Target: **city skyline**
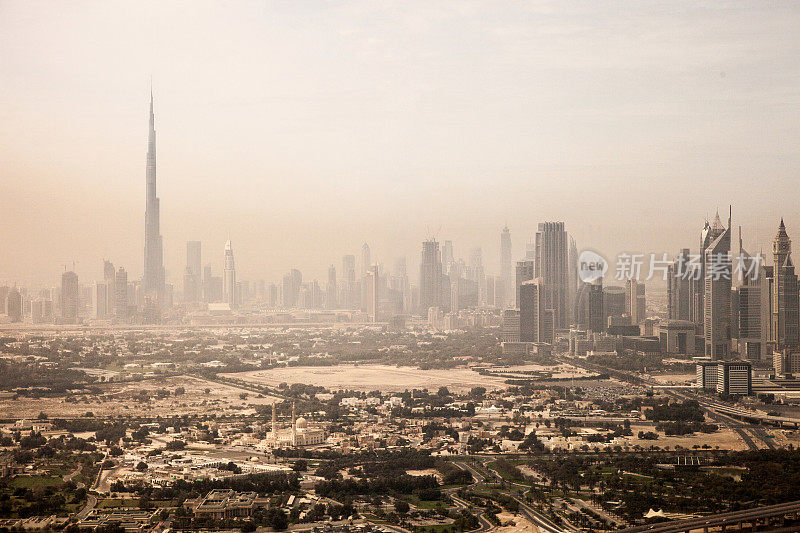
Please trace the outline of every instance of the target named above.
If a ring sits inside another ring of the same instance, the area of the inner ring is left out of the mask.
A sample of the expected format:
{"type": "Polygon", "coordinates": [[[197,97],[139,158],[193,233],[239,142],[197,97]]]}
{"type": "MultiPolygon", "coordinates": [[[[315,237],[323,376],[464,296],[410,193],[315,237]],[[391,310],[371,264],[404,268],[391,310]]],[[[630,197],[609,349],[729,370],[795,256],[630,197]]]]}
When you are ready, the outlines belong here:
{"type": "Polygon", "coordinates": [[[776,220],[783,216],[790,231],[800,225],[791,201],[797,194],[799,118],[791,105],[800,80],[796,31],[800,11],[792,6],[688,4],[681,9],[631,7],[624,15],[607,10],[572,7],[566,15],[547,5],[516,8],[490,19],[480,5],[466,3],[463,10],[397,7],[395,19],[385,18],[358,3],[328,11],[334,20],[347,19],[350,32],[321,29],[297,7],[248,8],[234,14],[206,7],[187,20],[176,6],[145,5],[124,14],[112,5],[76,4],[56,19],[36,5],[4,4],[0,25],[8,77],[1,109],[7,208],[0,215],[7,248],[14,251],[14,261],[0,261],[0,279],[8,283],[51,283],[73,260],[82,277],[99,278],[102,256],[126,266],[131,277],[141,277],[141,146],[150,74],[159,103],[161,228],[168,279],[180,286],[186,240],[204,241],[210,263],[220,271],[227,233],[238,245],[237,275],[244,279],[276,279],[289,268],[302,267],[312,278],[325,279],[327,265],[369,241],[373,256],[387,263],[406,255],[413,271],[419,241],[431,234],[455,242],[460,254],[481,245],[487,271],[499,270],[498,230],[508,224],[519,252],[542,220],[564,220],[578,243],[612,256],[620,251],[669,252],[693,242],[696,226],[730,203],[737,207],[737,223],[747,228],[746,246],[754,251],[768,246],[776,220]],[[436,69],[465,59],[453,44],[468,42],[465,30],[447,29],[453,21],[467,23],[489,52],[502,52],[508,63],[494,64],[484,52],[473,53],[476,73],[491,74],[492,84],[436,69]],[[227,36],[222,52],[196,55],[177,72],[167,68],[188,52],[178,39],[199,32],[227,36]],[[322,58],[343,69],[332,76],[315,55],[281,46],[282,54],[272,54],[269,44],[300,39],[296,32],[317,32],[322,58]],[[370,59],[393,50],[416,65],[405,82],[400,64],[370,59]],[[94,61],[77,63],[57,46],[67,36],[70,52],[83,52],[94,61]],[[377,18],[387,37],[381,42],[363,23],[377,18]],[[236,62],[225,60],[244,45],[254,46],[236,62]],[[295,34],[275,25],[289,17],[296,25],[295,34]],[[648,37],[642,49],[623,46],[640,36],[648,37]],[[681,39],[667,36],[662,27],[682,29],[681,39]],[[98,38],[108,40],[107,51],[91,47],[98,38]],[[419,43],[402,40],[403,30],[411,30],[419,43]],[[265,59],[272,68],[252,70],[265,59]],[[347,81],[350,68],[360,84],[347,81]],[[530,57],[522,49],[543,50],[530,57]],[[397,80],[397,89],[380,80],[397,80]],[[608,204],[627,207],[610,212],[608,204]],[[611,32],[620,42],[604,39],[611,32]]]}

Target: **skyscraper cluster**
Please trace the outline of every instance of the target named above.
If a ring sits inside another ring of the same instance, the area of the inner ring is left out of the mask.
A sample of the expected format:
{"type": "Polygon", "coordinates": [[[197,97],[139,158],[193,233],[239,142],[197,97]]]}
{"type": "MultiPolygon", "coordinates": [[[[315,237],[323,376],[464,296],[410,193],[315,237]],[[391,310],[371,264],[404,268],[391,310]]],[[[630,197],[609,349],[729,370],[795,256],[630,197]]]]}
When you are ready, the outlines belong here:
{"type": "MultiPolygon", "coordinates": [[[[327,268],[327,279],[306,279],[298,268],[291,268],[277,283],[243,280],[237,273],[232,239],[212,246],[214,260],[204,265],[201,241],[187,241],[181,303],[184,313],[246,313],[259,310],[282,312],[315,310],[378,322],[414,314],[438,322],[461,311],[478,308],[502,310],[502,338],[509,342],[552,344],[560,331],[581,330],[601,334],[652,335],[644,282],[632,275],[619,286],[605,284],[602,277],[584,282],[578,277],[578,247],[562,221],[541,222],[524,247],[524,254],[514,255],[510,228],[504,226],[499,233],[499,274],[487,273],[481,246],[461,251],[451,239],[440,242],[433,236],[422,242],[418,280],[410,280],[405,256],[393,258],[390,264],[376,261],[369,243],[363,243],[359,253],[342,255],[340,271],[334,263],[327,268]]],[[[702,228],[697,254],[685,247],[667,267],[668,311],[663,330],[675,332],[678,347],[700,346],[699,352],[714,360],[744,359],[761,360],[772,359],[784,373],[800,372],[791,361],[800,361],[800,290],[791,255],[791,242],[782,219],[773,242],[771,266],[744,250],[739,228],[739,255],[731,257],[731,215],[725,225],[718,214],[702,228]]],[[[75,325],[88,318],[113,323],[151,323],[160,321],[173,307],[172,286],[166,282],[157,177],[154,99],[151,90],[146,161],[143,266],[142,279],[129,279],[127,270],[104,259],[102,279],[90,286],[79,284],[76,271],[64,269],[59,286],[36,293],[23,287],[0,287],[0,311],[4,321],[56,322],[75,325]]]]}
{"type": "MultiPolygon", "coordinates": [[[[731,248],[732,229],[730,214],[726,226],[717,213],[711,223],[706,222],[701,232],[698,260],[692,262],[689,248],[682,249],[668,271],[668,316],[671,323],[685,323],[693,326],[685,335],[695,334],[702,339],[702,354],[711,360],[720,361],[748,360],[772,362],[778,374],[791,374],[800,372],[797,355],[800,350],[800,290],[791,255],[791,242],[782,219],[772,244],[772,265],[760,254],[752,255],[743,247],[741,227],[739,231],[738,255],[733,255],[731,248]]],[[[713,376],[708,381],[712,387],[715,381],[713,376]]]]}

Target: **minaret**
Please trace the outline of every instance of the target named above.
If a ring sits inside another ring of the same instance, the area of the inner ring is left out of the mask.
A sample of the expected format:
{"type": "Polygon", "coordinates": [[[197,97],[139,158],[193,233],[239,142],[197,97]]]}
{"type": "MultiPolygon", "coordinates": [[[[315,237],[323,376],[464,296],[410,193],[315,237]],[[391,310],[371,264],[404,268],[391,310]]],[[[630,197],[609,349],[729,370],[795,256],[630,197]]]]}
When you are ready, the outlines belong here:
{"type": "Polygon", "coordinates": [[[296,424],[296,418],[295,403],[293,400],[292,405],[292,446],[296,446],[297,441],[296,424]]]}
{"type": "Polygon", "coordinates": [[[163,259],[163,251],[162,238],[160,232],[160,201],[157,196],[156,185],[156,133],[154,123],[154,105],[152,87],[151,88],[148,146],[146,170],[146,199],[145,222],[144,255],[144,266],[142,284],[145,295],[156,299],[159,305],[163,302],[163,297],[165,285],[163,259]]]}
{"type": "Polygon", "coordinates": [[[277,424],[276,405],[276,401],[273,401],[272,406],[272,426],[271,424],[272,440],[277,442],[277,424]]]}

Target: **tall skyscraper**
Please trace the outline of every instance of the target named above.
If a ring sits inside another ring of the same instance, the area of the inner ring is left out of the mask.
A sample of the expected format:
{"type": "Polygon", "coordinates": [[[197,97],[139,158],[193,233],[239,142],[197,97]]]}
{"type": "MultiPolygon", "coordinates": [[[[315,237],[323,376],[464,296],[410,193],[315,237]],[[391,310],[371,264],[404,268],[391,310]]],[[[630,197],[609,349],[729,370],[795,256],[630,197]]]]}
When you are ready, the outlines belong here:
{"type": "Polygon", "coordinates": [[[800,348],[800,295],[798,291],[798,280],[791,257],[791,241],[788,236],[783,220],[781,219],[778,232],[773,242],[773,256],[774,260],[772,286],[772,339],[776,350],[780,352],[787,349],[794,350],[800,348]]]}
{"type": "Polygon", "coordinates": [[[212,275],[212,265],[205,265],[203,272],[203,301],[208,303],[215,302],[219,302],[223,301],[223,286],[222,277],[212,275]]]}
{"type": "Polygon", "coordinates": [[[163,248],[162,237],[160,233],[160,201],[157,196],[156,185],[156,133],[154,123],[153,95],[151,91],[148,146],[146,172],[146,199],[145,222],[144,255],[144,266],[142,282],[142,289],[147,297],[154,298],[160,306],[164,299],[165,283],[165,272],[163,264],[163,248]]]}
{"type": "Polygon", "coordinates": [[[732,265],[730,255],[730,215],[727,228],[723,227],[718,212],[710,228],[709,235],[716,235],[705,249],[703,258],[704,270],[704,323],[705,355],[717,359],[726,359],[730,356],[731,340],[731,291],[732,265]]]}
{"type": "Polygon", "coordinates": [[[522,283],[534,279],[534,260],[523,260],[516,263],[515,274],[516,272],[515,281],[515,306],[518,310],[520,307],[520,290],[522,283]]]}
{"type": "Polygon", "coordinates": [[[590,283],[582,282],[577,292],[574,315],[575,317],[575,324],[579,327],[599,333],[605,331],[607,323],[604,307],[604,294],[602,277],[590,283]]]}
{"type": "Polygon", "coordinates": [[[751,360],[759,360],[768,356],[767,347],[769,342],[770,320],[770,289],[766,268],[763,264],[755,264],[762,258],[750,256],[743,248],[740,226],[739,233],[739,274],[735,291],[738,293],[739,311],[734,319],[738,318],[738,349],[741,356],[751,360]]]}
{"type": "Polygon", "coordinates": [[[572,236],[568,235],[569,244],[568,255],[567,284],[567,298],[568,324],[575,324],[575,303],[580,281],[578,277],[578,254],[576,242],[572,236]]]}
{"type": "Polygon", "coordinates": [[[224,256],[223,285],[223,294],[224,302],[229,304],[230,308],[233,309],[237,306],[238,302],[236,300],[236,278],[234,257],[232,248],[232,244],[230,240],[225,243],[224,256]]]}
{"type": "Polygon", "coordinates": [[[79,297],[79,292],[78,277],[76,273],[71,271],[67,271],[62,274],[61,291],[61,316],[64,323],[76,323],[78,319],[79,297]]]}
{"type": "Polygon", "coordinates": [[[0,313],[4,313],[6,308],[6,297],[10,291],[10,287],[6,286],[0,286],[0,313]]]}
{"type": "Polygon", "coordinates": [[[427,315],[429,307],[438,307],[442,300],[442,265],[439,244],[434,238],[423,242],[423,246],[420,267],[420,314],[427,315]]]}
{"type": "Polygon", "coordinates": [[[442,258],[442,268],[444,274],[450,274],[451,265],[455,262],[453,244],[452,240],[445,240],[442,246],[441,252],[442,258]]]}
{"type": "Polygon", "coordinates": [[[634,279],[628,279],[626,282],[625,295],[626,311],[631,320],[631,325],[637,325],[643,322],[646,317],[646,300],[645,285],[634,279]]]}
{"type": "Polygon", "coordinates": [[[535,277],[543,279],[545,302],[547,309],[553,309],[554,317],[554,327],[559,330],[569,326],[568,296],[569,292],[569,281],[568,250],[567,233],[563,222],[546,222],[539,224],[535,242],[536,257],[534,266],[535,277]]]}
{"type": "MultiPolygon", "coordinates": [[[[116,272],[113,263],[107,260],[104,260],[104,283],[106,286],[105,293],[106,291],[105,316],[113,316],[115,307],[115,293],[114,289],[116,272]]],[[[98,301],[97,306],[99,310],[100,306],[98,301]]]]}
{"type": "Polygon", "coordinates": [[[184,301],[189,302],[197,302],[201,300],[202,296],[202,272],[201,268],[202,258],[202,246],[200,241],[187,241],[186,246],[186,267],[184,281],[184,301]]]}
{"type": "Polygon", "coordinates": [[[342,297],[340,303],[341,306],[348,309],[356,309],[360,303],[360,290],[356,278],[356,263],[354,255],[349,254],[342,257],[342,297]]]}
{"type": "Polygon", "coordinates": [[[377,322],[379,318],[378,316],[380,311],[379,306],[380,296],[380,288],[379,267],[375,264],[368,272],[366,277],[367,307],[366,311],[372,322],[377,322]]]}
{"type": "Polygon", "coordinates": [[[334,265],[330,265],[328,272],[328,278],[326,298],[326,309],[335,309],[338,307],[337,302],[338,287],[337,282],[336,270],[334,265]]]}
{"type": "Polygon", "coordinates": [[[536,246],[535,241],[528,240],[526,243],[524,260],[535,261],[536,257],[536,246]]]}
{"type": "Polygon", "coordinates": [[[12,323],[21,322],[23,313],[23,302],[22,295],[16,287],[12,287],[6,296],[5,301],[5,312],[9,319],[12,323]]]}
{"type": "Polygon", "coordinates": [[[356,277],[355,256],[351,254],[343,256],[342,261],[343,268],[342,272],[342,276],[345,281],[349,283],[355,282],[356,277]]]}
{"type": "Polygon", "coordinates": [[[545,287],[542,278],[522,282],[520,293],[520,309],[519,313],[520,333],[520,342],[552,343],[554,338],[554,311],[546,307],[545,287]]]}
{"type": "Polygon", "coordinates": [[[500,276],[503,295],[498,294],[498,285],[495,283],[495,302],[503,302],[499,305],[506,307],[516,303],[511,301],[513,295],[509,294],[509,288],[513,286],[514,282],[514,272],[512,248],[512,242],[509,228],[506,225],[501,232],[500,241],[500,261],[501,263],[500,276]]]}
{"type": "MultiPolygon", "coordinates": [[[[108,307],[107,308],[109,299],[108,295],[109,289],[109,285],[104,282],[97,282],[95,285],[95,317],[99,319],[106,318],[110,313],[108,307]]],[[[113,291],[113,285],[111,289],[113,291]]]]}
{"type": "Polygon", "coordinates": [[[715,216],[714,224],[710,224],[707,220],[701,233],[700,252],[700,259],[699,272],[695,277],[699,278],[698,282],[690,283],[691,300],[690,319],[700,325],[704,325],[705,315],[705,280],[707,267],[705,259],[706,257],[706,251],[713,241],[725,231],[717,212],[715,216]]]}
{"type": "Polygon", "coordinates": [[[626,292],[625,288],[616,286],[605,286],[603,290],[603,299],[604,321],[607,327],[609,317],[619,317],[626,313],[626,292]]]}
{"type": "Polygon", "coordinates": [[[411,303],[411,293],[409,280],[407,272],[406,256],[395,258],[393,269],[391,284],[391,288],[399,293],[401,306],[397,314],[412,312],[411,303]]]}
{"type": "Polygon", "coordinates": [[[372,265],[371,260],[371,251],[369,246],[366,242],[362,245],[361,268],[361,273],[362,277],[366,275],[372,265]]]}
{"type": "Polygon", "coordinates": [[[468,279],[476,284],[477,292],[477,300],[476,304],[482,306],[487,304],[486,291],[486,284],[485,273],[482,261],[482,250],[479,246],[471,250],[470,253],[469,274],[468,279]]]}
{"type": "Polygon", "coordinates": [[[684,248],[675,261],[668,268],[667,278],[668,284],[668,315],[670,319],[679,320],[690,320],[691,303],[690,276],[688,272],[690,261],[690,252],[688,248],[684,248]]]}
{"type": "Polygon", "coordinates": [[[284,308],[293,308],[301,305],[300,294],[302,286],[302,274],[298,269],[293,269],[283,277],[282,292],[282,303],[284,308]]]}
{"type": "Polygon", "coordinates": [[[115,282],[114,286],[115,298],[115,306],[114,313],[117,319],[122,322],[127,322],[129,317],[129,288],[128,284],[127,273],[124,268],[120,267],[119,268],[115,275],[115,282]]]}

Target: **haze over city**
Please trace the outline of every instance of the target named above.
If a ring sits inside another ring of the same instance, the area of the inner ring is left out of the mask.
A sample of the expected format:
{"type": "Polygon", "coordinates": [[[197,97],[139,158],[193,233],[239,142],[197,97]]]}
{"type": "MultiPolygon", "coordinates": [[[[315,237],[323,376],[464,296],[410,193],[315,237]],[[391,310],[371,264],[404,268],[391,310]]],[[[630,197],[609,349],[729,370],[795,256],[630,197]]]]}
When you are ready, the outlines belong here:
{"type": "Polygon", "coordinates": [[[49,2],[1,2],[0,7],[0,157],[4,199],[0,217],[5,255],[0,264],[0,278],[7,283],[54,284],[66,265],[88,280],[101,276],[103,257],[125,266],[133,278],[142,274],[144,172],[150,80],[154,89],[164,261],[169,282],[181,285],[187,240],[202,240],[205,260],[221,271],[224,241],[233,240],[240,278],[277,280],[290,268],[300,268],[306,277],[324,279],[327,267],[369,242],[374,260],[390,265],[395,257],[406,255],[411,273],[417,269],[420,241],[430,236],[453,241],[459,256],[480,245],[487,270],[500,269],[499,231],[508,223],[517,260],[542,220],[563,220],[580,247],[594,248],[609,257],[620,251],[673,253],[688,243],[695,247],[702,223],[733,204],[734,224],[743,226],[745,244],[753,253],[769,245],[781,216],[791,231],[800,227],[797,211],[800,66],[800,10],[795,3],[715,2],[594,4],[445,2],[432,4],[365,2],[302,4],[294,2],[215,4],[144,2],[76,2],[54,8],[49,2]]]}

